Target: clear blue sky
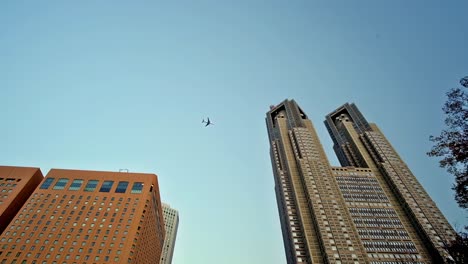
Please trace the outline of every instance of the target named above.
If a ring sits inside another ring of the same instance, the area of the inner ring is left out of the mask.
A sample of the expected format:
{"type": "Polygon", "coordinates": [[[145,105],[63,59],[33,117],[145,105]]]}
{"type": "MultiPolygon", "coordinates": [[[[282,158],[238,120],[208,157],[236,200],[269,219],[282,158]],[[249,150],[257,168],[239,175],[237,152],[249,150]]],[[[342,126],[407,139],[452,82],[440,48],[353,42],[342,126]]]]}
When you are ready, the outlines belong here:
{"type": "Polygon", "coordinates": [[[429,135],[437,135],[443,127],[442,107],[447,89],[458,86],[458,80],[468,74],[468,1],[367,1],[361,0],[347,1],[243,1],[23,1],[0,1],[0,165],[39,166],[45,174],[52,168],[61,168],[117,171],[123,167],[133,172],[158,173],[162,199],[180,211],[180,223],[173,264],[196,263],[258,263],[281,264],[285,261],[275,197],[268,141],[264,118],[270,104],[276,104],[287,98],[296,99],[314,123],[333,165],[338,165],[329,137],[323,124],[324,116],[345,102],[355,102],[369,121],[377,123],[451,222],[460,226],[467,224],[466,213],[456,207],[450,187],[453,182],[434,160],[424,155],[430,148],[429,135]],[[208,115],[216,125],[205,129],[200,120],[208,115]]]}

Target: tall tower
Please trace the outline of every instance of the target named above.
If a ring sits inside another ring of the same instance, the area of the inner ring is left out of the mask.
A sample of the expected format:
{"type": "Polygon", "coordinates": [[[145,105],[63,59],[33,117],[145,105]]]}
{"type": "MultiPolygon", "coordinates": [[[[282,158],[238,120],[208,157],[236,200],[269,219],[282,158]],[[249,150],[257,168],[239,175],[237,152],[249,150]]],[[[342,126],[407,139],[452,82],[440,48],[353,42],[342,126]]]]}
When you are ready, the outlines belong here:
{"type": "Polygon", "coordinates": [[[39,168],[20,167],[4,166],[0,166],[0,234],[1,234],[16,214],[43,179],[43,176],[39,168]]]}
{"type": "Polygon", "coordinates": [[[165,233],[157,177],[153,174],[106,172],[52,169],[34,192],[0,237],[0,261],[7,263],[129,263],[152,263],[160,259],[165,233]]]}
{"type": "Polygon", "coordinates": [[[325,123],[335,144],[334,149],[343,167],[332,167],[327,158],[312,123],[294,100],[286,100],[276,106],[271,108],[266,119],[271,148],[271,157],[275,182],[275,188],[287,260],[287,263],[368,263],[376,264],[419,263],[444,263],[448,257],[443,245],[453,239],[454,231],[439,210],[375,124],[369,124],[354,104],[346,104],[327,115],[325,123]]]}
{"type": "Polygon", "coordinates": [[[171,264],[173,256],[175,245],[177,233],[179,221],[179,216],[178,211],[172,208],[167,204],[163,204],[163,211],[165,227],[166,232],[164,244],[160,262],[160,264],[171,264]]]}

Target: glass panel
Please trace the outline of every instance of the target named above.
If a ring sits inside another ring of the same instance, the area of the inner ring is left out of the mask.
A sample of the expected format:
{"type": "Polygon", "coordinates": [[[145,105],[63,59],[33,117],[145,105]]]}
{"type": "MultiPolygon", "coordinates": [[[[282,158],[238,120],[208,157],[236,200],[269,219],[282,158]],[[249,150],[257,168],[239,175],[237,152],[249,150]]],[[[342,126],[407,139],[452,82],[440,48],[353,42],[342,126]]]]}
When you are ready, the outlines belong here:
{"type": "Polygon", "coordinates": [[[47,178],[41,186],[40,189],[48,189],[52,183],[55,179],[56,178],[47,178]]]}
{"type": "Polygon", "coordinates": [[[85,188],[85,191],[90,192],[94,191],[96,189],[98,182],[98,180],[89,180],[85,188]]]}
{"type": "Polygon", "coordinates": [[[99,191],[100,192],[109,192],[114,182],[115,181],[104,181],[104,182],[99,191]]]}
{"type": "Polygon", "coordinates": [[[83,179],[75,179],[70,186],[69,190],[75,191],[80,189],[84,181],[83,179]]]}
{"type": "Polygon", "coordinates": [[[142,191],[144,184],[141,182],[135,182],[133,185],[131,192],[132,193],[142,193],[142,191]]]}
{"type": "Polygon", "coordinates": [[[60,178],[57,182],[53,188],[55,190],[63,190],[66,184],[68,183],[69,179],[65,178],[60,178]]]}
{"type": "Polygon", "coordinates": [[[118,184],[118,185],[115,192],[118,193],[125,193],[128,186],[128,183],[130,182],[124,181],[120,181],[118,184]]]}

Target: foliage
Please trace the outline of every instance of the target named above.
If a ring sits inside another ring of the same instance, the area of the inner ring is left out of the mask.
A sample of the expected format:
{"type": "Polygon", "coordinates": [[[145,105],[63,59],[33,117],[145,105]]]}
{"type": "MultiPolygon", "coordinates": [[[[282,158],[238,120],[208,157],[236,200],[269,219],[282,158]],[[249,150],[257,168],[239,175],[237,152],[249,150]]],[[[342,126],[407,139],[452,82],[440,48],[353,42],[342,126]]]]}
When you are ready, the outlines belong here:
{"type": "MultiPolygon", "coordinates": [[[[455,183],[453,187],[455,191],[455,198],[460,207],[468,209],[468,93],[461,88],[452,88],[447,94],[447,100],[444,105],[443,110],[446,115],[445,123],[447,128],[442,131],[438,137],[431,136],[430,140],[435,143],[430,152],[426,153],[430,156],[443,157],[439,162],[441,167],[446,168],[449,173],[455,175],[455,183]]],[[[461,85],[468,89],[468,75],[460,81],[461,85]]]]}
{"type": "Polygon", "coordinates": [[[448,261],[448,263],[452,263],[459,264],[468,263],[468,233],[464,232],[459,232],[456,236],[456,238],[451,244],[447,246],[447,249],[449,253],[453,259],[450,261],[448,261]]]}

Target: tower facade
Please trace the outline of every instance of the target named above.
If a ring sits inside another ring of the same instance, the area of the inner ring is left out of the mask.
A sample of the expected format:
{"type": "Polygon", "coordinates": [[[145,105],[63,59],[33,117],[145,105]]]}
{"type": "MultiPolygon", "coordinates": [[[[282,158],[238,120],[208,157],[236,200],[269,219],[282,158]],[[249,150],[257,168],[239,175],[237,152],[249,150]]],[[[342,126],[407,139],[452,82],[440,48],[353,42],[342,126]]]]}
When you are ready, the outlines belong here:
{"type": "Polygon", "coordinates": [[[345,104],[326,116],[325,124],[334,142],[334,148],[342,167],[334,167],[330,165],[312,123],[294,100],[286,100],[269,110],[266,120],[271,147],[270,151],[275,181],[275,187],[286,255],[288,263],[358,263],[387,264],[410,263],[444,263],[449,257],[443,246],[453,239],[455,233],[435,204],[375,124],[369,123],[354,104],[345,104]]]}
{"type": "Polygon", "coordinates": [[[179,221],[179,216],[178,211],[172,208],[167,204],[163,204],[163,211],[165,227],[166,232],[163,249],[161,257],[160,264],[171,264],[173,256],[175,245],[177,233],[179,221]]]}
{"type": "Polygon", "coordinates": [[[43,176],[39,168],[18,167],[6,166],[0,166],[0,235],[19,210],[43,179],[43,176]]]}
{"type": "Polygon", "coordinates": [[[5,263],[124,263],[153,263],[160,259],[165,233],[157,177],[153,174],[106,172],[52,169],[21,209],[0,237],[0,260],[5,263]]]}

